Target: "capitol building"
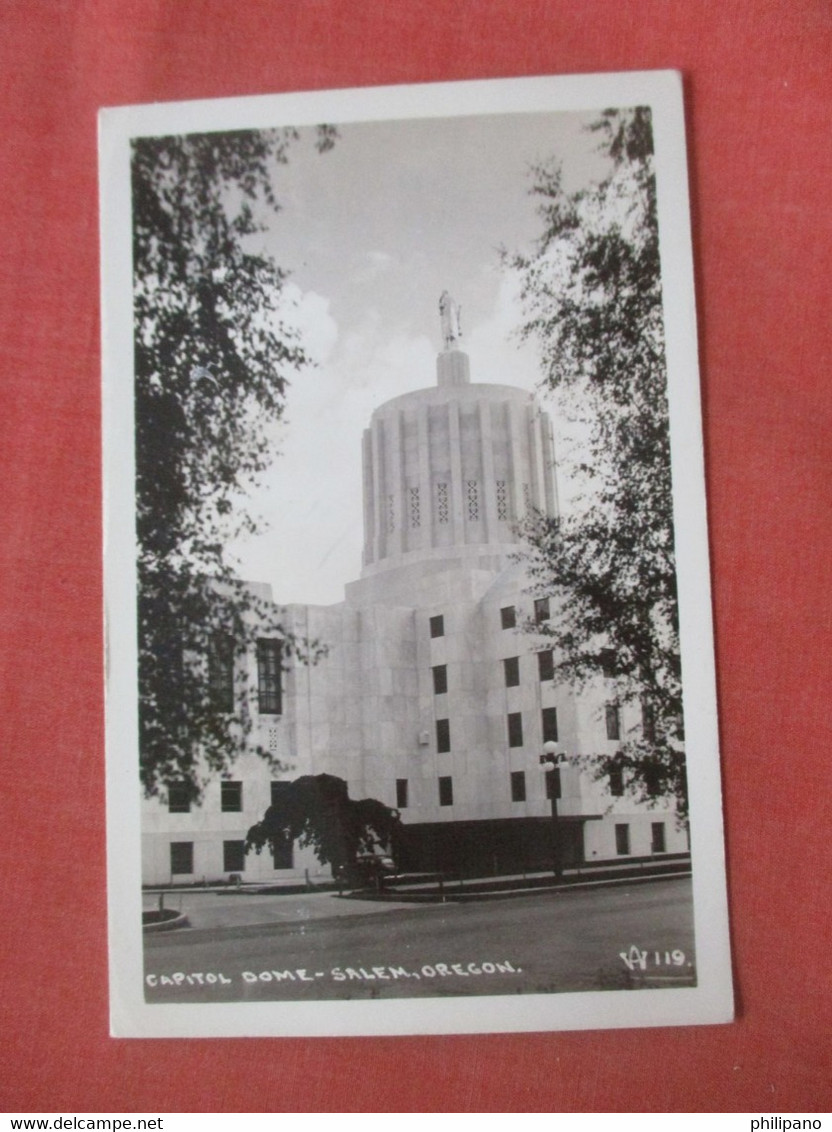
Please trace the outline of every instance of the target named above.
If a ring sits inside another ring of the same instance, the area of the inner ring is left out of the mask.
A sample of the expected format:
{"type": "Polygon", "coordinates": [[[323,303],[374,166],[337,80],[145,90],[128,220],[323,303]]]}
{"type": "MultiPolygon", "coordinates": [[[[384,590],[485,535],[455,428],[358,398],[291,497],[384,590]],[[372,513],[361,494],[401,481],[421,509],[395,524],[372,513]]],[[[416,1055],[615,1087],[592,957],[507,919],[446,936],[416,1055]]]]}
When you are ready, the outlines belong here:
{"type": "Polygon", "coordinates": [[[344,600],[335,605],[284,605],[268,585],[252,586],[261,598],[275,601],[283,626],[299,638],[322,640],[329,653],[314,666],[285,660],[278,640],[260,639],[247,658],[253,745],[265,747],[287,769],[278,775],[252,750],[236,762],[229,778],[210,783],[198,805],[172,788],[166,798],[143,801],[143,882],[149,884],[213,882],[237,875],[256,882],[329,876],[310,850],[289,844],[259,854],[243,852],[247,830],[262,818],[282,780],[324,772],[347,780],[351,798],[373,797],[400,811],[403,832],[396,851],[398,868],[487,876],[551,868],[551,792],[556,793],[565,866],[688,852],[686,831],[677,825],[673,799],[653,799],[649,806],[628,795],[621,780],[592,772],[627,739],[640,736],[641,716],[636,705],[617,706],[604,675],[579,691],[554,681],[552,639],[533,631],[553,613],[555,599],[533,595],[518,552],[517,524],[530,507],[556,517],[558,506],[551,421],[532,394],[510,385],[478,384],[472,379],[453,301],[442,295],[443,350],[437,356],[435,382],[378,406],[365,430],[362,444],[364,547],[361,575],[345,587],[344,600]],[[546,744],[569,758],[555,777],[539,760],[546,744]]]}

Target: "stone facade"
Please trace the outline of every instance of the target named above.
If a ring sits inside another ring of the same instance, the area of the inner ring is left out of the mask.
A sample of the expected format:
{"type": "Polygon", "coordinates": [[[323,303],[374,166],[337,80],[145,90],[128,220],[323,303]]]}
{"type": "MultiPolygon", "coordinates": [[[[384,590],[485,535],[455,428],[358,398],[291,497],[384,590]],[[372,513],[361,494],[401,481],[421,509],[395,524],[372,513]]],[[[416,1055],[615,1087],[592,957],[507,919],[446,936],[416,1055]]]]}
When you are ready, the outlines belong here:
{"type": "MultiPolygon", "coordinates": [[[[609,756],[641,723],[627,710],[611,719],[604,680],[578,694],[551,679],[547,639],[527,630],[547,614],[529,595],[514,526],[531,504],[553,516],[557,511],[552,432],[548,416],[528,393],[510,386],[471,384],[468,356],[455,344],[437,357],[437,385],[395,398],[376,409],[363,440],[365,542],[361,577],[346,586],[344,602],[331,606],[281,606],[282,622],[298,636],[326,641],[330,652],[317,666],[294,665],[284,672],[280,713],[259,714],[256,696],[250,702],[258,740],[286,766],[285,778],[326,772],[347,779],[351,798],[371,796],[399,809],[403,824],[401,843],[394,848],[401,867],[478,874],[546,868],[550,859],[551,805],[540,755],[549,738],[568,756],[609,756]]],[[[322,874],[310,851],[287,846],[274,861],[269,854],[240,856],[240,844],[270,803],[272,774],[262,760],[250,753],[237,763],[233,784],[211,783],[200,806],[178,814],[159,802],[145,802],[143,833],[145,883],[215,880],[239,874],[252,881],[322,874]]],[[[647,806],[608,792],[606,783],[587,770],[565,765],[561,770],[559,811],[567,864],[686,851],[687,841],[668,802],[647,806]]],[[[257,688],[257,657],[248,658],[250,687],[257,688]]]]}

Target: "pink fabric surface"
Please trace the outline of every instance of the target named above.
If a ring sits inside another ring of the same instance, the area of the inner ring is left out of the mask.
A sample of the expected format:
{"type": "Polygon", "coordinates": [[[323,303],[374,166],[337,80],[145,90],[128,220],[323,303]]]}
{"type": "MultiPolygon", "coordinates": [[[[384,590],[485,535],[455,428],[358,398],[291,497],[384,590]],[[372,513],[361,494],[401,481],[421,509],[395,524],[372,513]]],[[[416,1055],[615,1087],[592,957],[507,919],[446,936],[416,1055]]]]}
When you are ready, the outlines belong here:
{"type": "Polygon", "coordinates": [[[829,796],[830,521],[829,516],[830,356],[829,332],[832,8],[822,0],[583,0],[317,0],[311,1],[7,0],[0,9],[0,101],[3,107],[0,420],[3,498],[0,510],[0,722],[3,766],[3,991],[0,1000],[0,1104],[6,1111],[462,1111],[821,1110],[830,1107],[829,796]],[[664,1030],[402,1039],[118,1041],[108,1038],[103,773],[99,309],[95,114],[100,105],[408,82],[653,68],[680,68],[686,83],[734,960],[739,1017],[731,1026],[664,1030]]]}

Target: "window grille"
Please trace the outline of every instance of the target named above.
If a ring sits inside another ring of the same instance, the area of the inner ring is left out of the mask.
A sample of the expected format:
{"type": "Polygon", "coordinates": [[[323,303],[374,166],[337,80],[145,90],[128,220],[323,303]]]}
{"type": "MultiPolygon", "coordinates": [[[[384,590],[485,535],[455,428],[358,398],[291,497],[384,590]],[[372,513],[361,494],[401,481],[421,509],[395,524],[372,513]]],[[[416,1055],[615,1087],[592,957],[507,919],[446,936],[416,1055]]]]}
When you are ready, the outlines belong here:
{"type": "Polygon", "coordinates": [[[448,483],[437,483],[437,519],[439,524],[447,524],[449,521],[449,508],[448,483]]]}
{"type": "Polygon", "coordinates": [[[502,521],[508,521],[508,502],[506,485],[506,481],[496,481],[497,520],[502,521]]]}
{"type": "Polygon", "coordinates": [[[470,521],[479,521],[478,491],[478,485],[476,480],[466,480],[467,494],[468,517],[470,521]]]}
{"type": "Polygon", "coordinates": [[[412,487],[409,489],[410,499],[410,522],[411,528],[420,528],[420,508],[419,487],[412,487]]]}

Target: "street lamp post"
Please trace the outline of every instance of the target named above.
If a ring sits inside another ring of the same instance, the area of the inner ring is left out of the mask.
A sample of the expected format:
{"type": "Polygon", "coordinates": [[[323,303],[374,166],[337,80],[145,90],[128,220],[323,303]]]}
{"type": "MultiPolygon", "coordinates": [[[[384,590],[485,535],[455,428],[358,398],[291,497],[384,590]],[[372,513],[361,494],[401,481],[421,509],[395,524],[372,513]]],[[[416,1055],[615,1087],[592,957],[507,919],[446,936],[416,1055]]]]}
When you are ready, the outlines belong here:
{"type": "Polygon", "coordinates": [[[557,744],[550,740],[543,744],[543,753],[538,757],[541,765],[549,764],[552,768],[551,775],[550,801],[551,805],[551,830],[553,869],[556,885],[563,882],[563,871],[562,850],[558,809],[559,783],[559,765],[567,760],[557,752],[557,744]]]}

